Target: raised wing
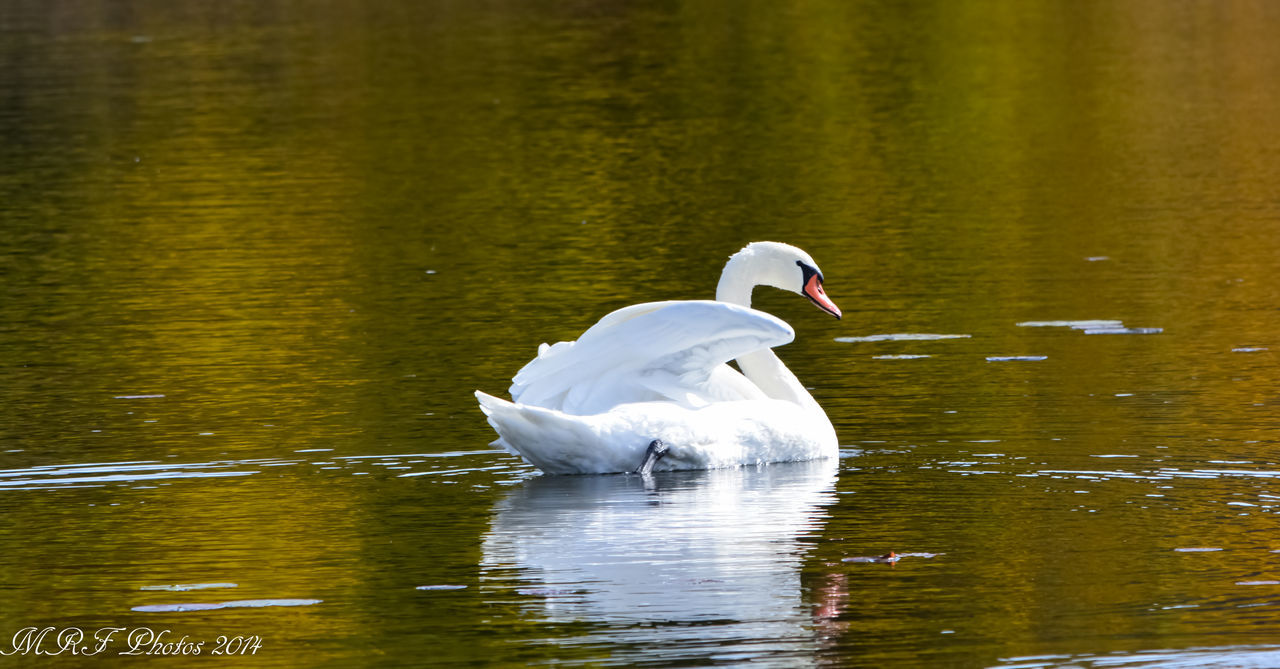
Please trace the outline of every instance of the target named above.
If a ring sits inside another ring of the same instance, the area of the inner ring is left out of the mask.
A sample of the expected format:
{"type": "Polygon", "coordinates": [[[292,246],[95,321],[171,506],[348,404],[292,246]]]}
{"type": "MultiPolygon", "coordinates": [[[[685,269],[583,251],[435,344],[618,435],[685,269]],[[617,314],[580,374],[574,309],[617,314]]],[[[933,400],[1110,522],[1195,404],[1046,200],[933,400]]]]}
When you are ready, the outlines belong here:
{"type": "Polygon", "coordinates": [[[750,352],[786,344],[794,339],[794,330],[783,321],[762,311],[718,301],[670,301],[633,305],[607,315],[575,341],[541,346],[537,357],[518,372],[509,391],[516,402],[579,414],[599,413],[624,402],[671,400],[694,406],[725,399],[760,399],[765,395],[748,380],[724,364],[730,360],[750,352]]]}

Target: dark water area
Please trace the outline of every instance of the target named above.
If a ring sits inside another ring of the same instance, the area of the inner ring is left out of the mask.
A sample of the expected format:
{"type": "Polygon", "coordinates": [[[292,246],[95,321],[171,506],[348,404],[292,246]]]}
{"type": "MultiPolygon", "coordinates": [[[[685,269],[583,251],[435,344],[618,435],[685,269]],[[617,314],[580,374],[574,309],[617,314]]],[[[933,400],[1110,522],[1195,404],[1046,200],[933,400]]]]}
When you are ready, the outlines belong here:
{"type": "Polygon", "coordinates": [[[91,661],[125,665],[187,650],[187,661],[255,666],[488,665],[652,666],[1267,667],[1280,665],[1280,454],[1277,449],[1280,330],[1280,5],[1266,2],[382,2],[14,2],[0,6],[0,612],[0,665],[88,662],[21,648],[25,628],[52,629],[40,649],[57,653],[56,634],[122,628],[91,661]],[[777,351],[827,411],[842,444],[838,460],[641,477],[550,477],[498,450],[471,391],[501,393],[540,343],[571,339],[612,309],[649,300],[711,298],[725,258],[751,240],[795,243],[818,260],[845,319],[836,322],[789,293],[759,289],[754,304],[795,326],[797,340],[777,351]]]}

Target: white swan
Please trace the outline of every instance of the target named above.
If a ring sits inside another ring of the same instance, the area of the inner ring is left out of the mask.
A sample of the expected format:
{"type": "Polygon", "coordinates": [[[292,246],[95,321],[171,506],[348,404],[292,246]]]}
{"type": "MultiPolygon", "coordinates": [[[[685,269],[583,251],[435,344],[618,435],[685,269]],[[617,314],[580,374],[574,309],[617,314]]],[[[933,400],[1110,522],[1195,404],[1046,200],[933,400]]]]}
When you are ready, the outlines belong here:
{"type": "Polygon", "coordinates": [[[517,373],[509,390],[513,403],[476,390],[480,406],[500,438],[494,442],[549,474],[612,473],[656,469],[707,469],[759,463],[833,457],[839,452],[835,432],[824,411],[770,348],[793,341],[794,329],[778,318],[749,307],[754,286],[769,285],[805,295],[820,308],[840,319],[841,311],[824,292],[822,274],[807,252],[776,242],[754,242],[732,256],[722,272],[715,301],[666,301],[634,305],[609,313],[575,341],[540,346],[538,356],[517,373]],[[742,373],[725,364],[735,358],[742,373]]]}

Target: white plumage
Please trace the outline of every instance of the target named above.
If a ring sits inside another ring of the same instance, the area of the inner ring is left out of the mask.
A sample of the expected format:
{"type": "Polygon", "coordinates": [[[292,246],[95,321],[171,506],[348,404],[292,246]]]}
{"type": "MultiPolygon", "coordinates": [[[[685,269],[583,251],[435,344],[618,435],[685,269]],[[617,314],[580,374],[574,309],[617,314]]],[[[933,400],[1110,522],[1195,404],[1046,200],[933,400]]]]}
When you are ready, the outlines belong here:
{"type": "Polygon", "coordinates": [[[635,470],[644,461],[649,443],[659,438],[671,449],[654,469],[701,469],[835,456],[838,450],[834,430],[822,409],[770,349],[794,340],[794,330],[780,319],[749,307],[754,285],[772,285],[806,295],[821,308],[838,317],[841,313],[825,294],[816,264],[801,249],[774,242],[755,242],[729,259],[717,290],[717,300],[668,301],[633,305],[608,314],[574,341],[540,346],[538,356],[515,375],[510,391],[512,403],[477,390],[479,404],[500,438],[495,442],[549,474],[611,473],[635,470]],[[725,364],[736,359],[742,373],[725,364]]]}

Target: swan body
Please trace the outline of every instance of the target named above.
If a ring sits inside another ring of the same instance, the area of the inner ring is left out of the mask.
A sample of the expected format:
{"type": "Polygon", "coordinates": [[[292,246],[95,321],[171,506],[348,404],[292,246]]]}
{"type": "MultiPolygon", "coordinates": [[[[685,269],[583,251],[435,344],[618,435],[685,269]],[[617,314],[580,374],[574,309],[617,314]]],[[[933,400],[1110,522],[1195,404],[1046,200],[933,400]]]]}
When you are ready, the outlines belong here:
{"type": "Polygon", "coordinates": [[[708,469],[769,462],[806,460],[836,456],[838,449],[834,429],[822,409],[771,349],[794,340],[794,330],[784,321],[749,306],[753,287],[767,284],[802,294],[839,319],[841,310],[824,294],[821,274],[813,260],[798,248],[774,242],[755,242],[730,258],[717,289],[717,299],[639,303],[608,314],[574,341],[540,346],[538,356],[517,373],[510,388],[511,402],[477,391],[476,398],[500,438],[494,442],[549,474],[615,473],[633,471],[646,460],[646,448],[657,439],[670,448],[653,469],[708,469]],[[736,359],[740,372],[726,364],[736,359]]]}

